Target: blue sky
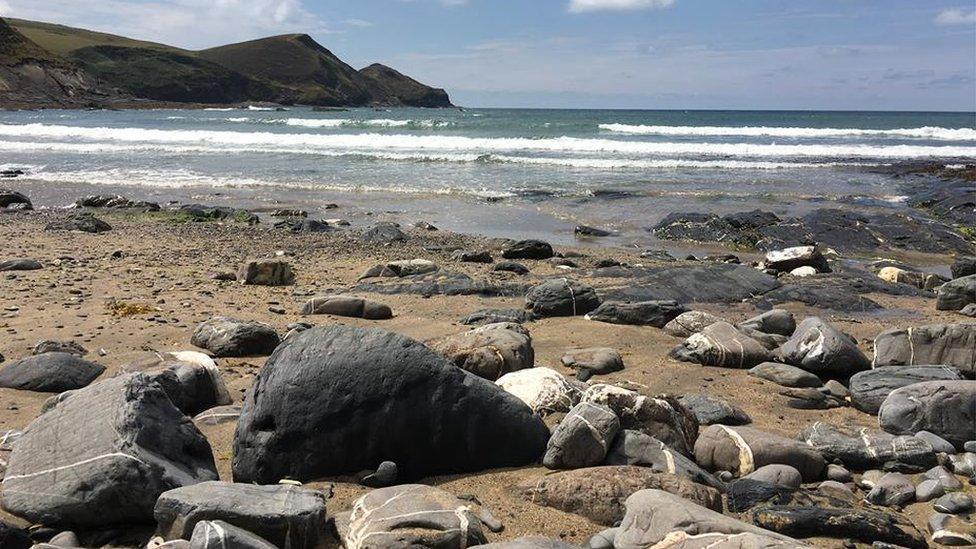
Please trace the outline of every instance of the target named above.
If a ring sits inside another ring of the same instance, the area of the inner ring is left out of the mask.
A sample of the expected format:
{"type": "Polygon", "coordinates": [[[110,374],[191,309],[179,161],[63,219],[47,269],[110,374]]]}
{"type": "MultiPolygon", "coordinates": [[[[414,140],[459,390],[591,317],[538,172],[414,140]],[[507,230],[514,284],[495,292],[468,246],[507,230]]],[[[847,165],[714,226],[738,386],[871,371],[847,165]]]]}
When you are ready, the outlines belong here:
{"type": "Polygon", "coordinates": [[[444,86],[458,104],[477,106],[734,109],[976,110],[976,6],[972,0],[815,0],[344,0],[102,0],[93,4],[76,0],[0,0],[0,14],[52,21],[197,48],[287,32],[307,32],[355,67],[381,61],[432,85],[444,86]]]}

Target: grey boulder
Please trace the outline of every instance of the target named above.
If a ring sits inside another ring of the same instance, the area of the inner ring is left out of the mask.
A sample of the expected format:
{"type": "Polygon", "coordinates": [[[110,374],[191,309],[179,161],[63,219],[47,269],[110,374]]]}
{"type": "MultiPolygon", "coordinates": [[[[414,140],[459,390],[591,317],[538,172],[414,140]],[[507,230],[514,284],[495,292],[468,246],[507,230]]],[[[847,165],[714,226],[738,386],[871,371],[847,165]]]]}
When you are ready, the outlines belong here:
{"type": "Polygon", "coordinates": [[[524,240],[511,244],[502,251],[502,257],[506,259],[535,259],[537,260],[548,259],[554,256],[554,251],[552,247],[549,243],[538,240],[524,240]]]}
{"type": "Polygon", "coordinates": [[[600,301],[594,288],[583,283],[568,279],[552,279],[535,286],[528,291],[525,298],[526,308],[532,311],[535,316],[541,318],[549,317],[576,316],[586,315],[599,307],[600,301]]]}
{"type": "Polygon", "coordinates": [[[638,431],[624,430],[616,438],[604,462],[607,465],[634,465],[649,468],[656,472],[668,473],[683,477],[694,482],[715,488],[722,492],[726,489],[725,484],[703,469],[691,459],[669,448],[666,444],[655,438],[638,431]]]}
{"type": "Polygon", "coordinates": [[[600,347],[598,348],[577,349],[566,352],[561,359],[561,363],[567,367],[577,370],[577,377],[582,381],[586,381],[593,375],[603,375],[623,370],[624,366],[622,358],[617,350],[610,348],[600,347]]]}
{"type": "Polygon", "coordinates": [[[0,261],[0,272],[13,271],[24,271],[39,270],[43,268],[42,264],[36,260],[27,258],[17,258],[8,260],[0,261]]]}
{"type": "Polygon", "coordinates": [[[675,301],[654,301],[632,302],[609,301],[603,303],[593,311],[586,315],[586,319],[600,322],[623,325],[650,326],[658,328],[662,328],[687,310],[675,301]]]}
{"type": "Polygon", "coordinates": [[[506,374],[533,367],[535,358],[531,335],[527,329],[520,324],[510,323],[497,323],[484,325],[459,334],[446,337],[427,343],[431,349],[447,358],[451,363],[460,368],[483,378],[494,381],[506,374]]]}
{"type": "Polygon", "coordinates": [[[923,326],[889,330],[876,337],[874,344],[875,354],[873,365],[876,368],[891,366],[943,365],[955,368],[969,379],[976,378],[976,324],[934,324],[923,326]]]}
{"type": "Polygon", "coordinates": [[[933,381],[918,383],[898,389],[890,394],[882,404],[879,413],[879,423],[882,429],[895,435],[912,435],[923,430],[931,432],[953,444],[958,450],[962,450],[965,443],[976,438],[976,381],[933,381]]]}
{"type": "Polygon", "coordinates": [[[272,353],[280,342],[279,336],[272,327],[266,324],[254,321],[244,321],[222,316],[215,316],[199,325],[192,334],[191,342],[194,346],[208,350],[216,357],[233,357],[266,356],[272,353]]]}
{"type": "Polygon", "coordinates": [[[191,535],[189,549],[277,549],[272,544],[250,532],[223,521],[201,521],[197,523],[191,535]]]}
{"type": "Polygon", "coordinates": [[[905,367],[886,367],[860,372],[851,377],[849,385],[851,400],[854,407],[864,412],[875,415],[879,412],[882,404],[889,394],[898,389],[916,383],[931,381],[938,381],[959,380],[963,379],[960,373],[955,369],[943,366],[907,366],[905,367]]]}
{"type": "Polygon", "coordinates": [[[822,479],[826,465],[823,455],[815,449],[803,443],[768,433],[749,427],[731,427],[720,425],[713,425],[701,432],[694,448],[696,462],[710,472],[727,471],[739,476],[748,475],[760,467],[771,464],[781,464],[790,465],[800,472],[805,482],[812,482],[822,479]]]}
{"type": "Polygon", "coordinates": [[[825,273],[832,272],[826,259],[816,246],[799,246],[785,249],[771,251],[766,254],[764,264],[766,268],[781,272],[790,272],[802,267],[812,267],[819,273],[825,273]]]}
{"type": "Polygon", "coordinates": [[[729,368],[745,369],[770,360],[771,356],[766,347],[761,343],[739,331],[733,326],[725,322],[719,322],[709,326],[699,333],[692,335],[681,345],[671,351],[670,356],[677,360],[709,366],[729,368]]]}
{"type": "Polygon", "coordinates": [[[802,477],[799,471],[789,465],[777,464],[771,464],[760,467],[742,478],[764,482],[779,486],[784,486],[790,488],[800,488],[803,481],[802,477]]]}
{"type": "Polygon", "coordinates": [[[744,411],[722,399],[702,394],[686,394],[678,397],[678,402],[694,415],[700,425],[706,426],[715,424],[732,425],[743,425],[751,423],[751,419],[744,411]]]}
{"type": "Polygon", "coordinates": [[[234,441],[233,473],[236,482],[271,483],[285,477],[303,481],[364,470],[388,460],[397,463],[402,479],[419,478],[433,474],[474,471],[536,462],[543,453],[550,434],[545,425],[521,400],[488,381],[460,369],[420,343],[389,331],[337,325],[311,328],[285,341],[266,362],[246,396],[234,441]]]}
{"type": "Polygon", "coordinates": [[[301,309],[301,315],[330,315],[364,319],[369,320],[385,320],[393,317],[392,309],[387,305],[363,298],[354,296],[335,295],[335,296],[316,297],[306,302],[301,309]]]}
{"type": "Polygon", "coordinates": [[[905,475],[895,472],[891,472],[884,475],[874,486],[866,496],[867,501],[876,505],[889,507],[896,506],[903,506],[913,500],[915,496],[915,487],[905,475]]]}
{"type": "Polygon", "coordinates": [[[704,311],[688,311],[682,313],[666,324],[663,328],[664,331],[673,337],[686,338],[705,329],[707,326],[724,320],[704,311]]]}
{"type": "Polygon", "coordinates": [[[753,330],[767,334],[774,334],[789,337],[795,332],[797,324],[793,314],[788,311],[781,309],[774,309],[746,320],[736,325],[740,329],[753,330]]]}
{"type": "Polygon", "coordinates": [[[690,456],[698,435],[698,423],[694,416],[672,396],[664,395],[657,397],[649,397],[627,389],[605,384],[596,384],[588,387],[582,395],[581,402],[589,402],[607,406],[617,415],[623,429],[636,430],[660,440],[679,453],[690,456]]]}
{"type": "Polygon", "coordinates": [[[165,491],[218,478],[208,441],[171,402],[161,387],[142,374],[134,374],[109,379],[70,393],[32,422],[14,447],[0,493],[3,507],[14,514],[36,523],[91,527],[143,522],[152,518],[155,501],[165,491]]]}
{"type": "Polygon", "coordinates": [[[870,363],[851,337],[816,317],[809,317],[800,323],[793,335],[781,348],[781,353],[785,362],[824,377],[835,376],[846,379],[856,373],[870,368],[870,363]]]}
{"type": "Polygon", "coordinates": [[[940,287],[937,292],[936,303],[936,309],[942,311],[957,311],[961,310],[968,305],[976,302],[976,275],[969,275],[948,282],[940,287]]]}
{"type": "Polygon", "coordinates": [[[548,442],[547,449],[543,458],[543,464],[550,469],[572,469],[597,465],[603,461],[613,441],[620,429],[620,420],[609,407],[588,402],[581,402],[570,411],[553,432],[548,442]]]}
{"type": "Polygon", "coordinates": [[[821,387],[823,384],[818,376],[800,368],[790,365],[771,362],[764,362],[754,367],[748,371],[749,375],[775,383],[782,386],[794,388],[814,388],[821,387]]]}
{"type": "Polygon", "coordinates": [[[215,362],[209,357],[199,352],[182,351],[168,353],[148,352],[124,365],[119,370],[120,374],[141,373],[158,383],[165,391],[175,406],[188,416],[193,416],[213,407],[229,405],[232,400],[215,362]]]}
{"type": "Polygon", "coordinates": [[[261,486],[223,482],[205,482],[170,490],[160,495],[153,512],[157,525],[157,532],[166,539],[190,539],[199,522],[220,520],[257,535],[278,547],[292,547],[298,549],[313,549],[323,544],[327,519],[325,495],[316,491],[288,485],[261,486]]]}
{"type": "Polygon", "coordinates": [[[862,429],[853,430],[843,429],[824,422],[816,422],[799,434],[798,439],[820,452],[829,460],[838,460],[848,468],[861,471],[891,465],[906,465],[913,468],[930,467],[934,465],[936,457],[931,445],[920,439],[910,436],[895,436],[878,430],[862,429]]]}
{"type": "Polygon", "coordinates": [[[56,393],[83,388],[100,376],[105,370],[104,366],[83,359],[73,354],[57,352],[51,352],[31,356],[7,363],[0,371],[0,387],[5,388],[31,391],[56,393]]]}

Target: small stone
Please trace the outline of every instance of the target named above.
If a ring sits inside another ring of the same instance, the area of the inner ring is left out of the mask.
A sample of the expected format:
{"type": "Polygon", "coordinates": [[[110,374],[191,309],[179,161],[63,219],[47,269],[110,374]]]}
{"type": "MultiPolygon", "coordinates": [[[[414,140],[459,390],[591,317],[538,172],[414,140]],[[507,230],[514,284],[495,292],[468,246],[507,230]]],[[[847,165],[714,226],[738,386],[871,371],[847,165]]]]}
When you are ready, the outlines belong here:
{"type": "Polygon", "coordinates": [[[835,464],[829,464],[827,468],[827,477],[828,479],[842,483],[846,483],[852,481],[852,473],[842,466],[835,464]]]}
{"type": "Polygon", "coordinates": [[[967,494],[960,492],[954,492],[945,495],[936,500],[933,507],[935,511],[950,514],[963,514],[973,510],[974,504],[972,497],[967,494]]]}
{"type": "Polygon", "coordinates": [[[391,461],[384,461],[378,467],[376,471],[362,478],[361,484],[371,488],[382,488],[395,485],[398,477],[398,470],[396,464],[391,461]]]}

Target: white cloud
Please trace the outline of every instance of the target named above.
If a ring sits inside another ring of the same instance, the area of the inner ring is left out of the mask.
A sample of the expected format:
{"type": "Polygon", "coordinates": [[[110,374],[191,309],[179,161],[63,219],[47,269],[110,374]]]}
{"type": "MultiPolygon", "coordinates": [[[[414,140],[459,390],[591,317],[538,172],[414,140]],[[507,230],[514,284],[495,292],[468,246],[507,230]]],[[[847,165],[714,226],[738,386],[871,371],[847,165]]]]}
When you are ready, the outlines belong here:
{"type": "Polygon", "coordinates": [[[600,11],[628,11],[657,8],[662,8],[671,6],[675,0],[570,0],[569,11],[573,13],[578,13],[600,11]]]}
{"type": "Polygon", "coordinates": [[[935,19],[935,23],[941,25],[976,25],[976,10],[971,11],[955,8],[957,9],[947,9],[940,12],[935,19]]]}
{"type": "Polygon", "coordinates": [[[304,8],[301,0],[152,0],[148,2],[135,2],[124,0],[102,0],[98,2],[80,2],[76,0],[0,0],[0,9],[4,15],[74,26],[189,48],[201,48],[277,34],[300,32],[325,33],[331,31],[322,20],[304,8]]]}

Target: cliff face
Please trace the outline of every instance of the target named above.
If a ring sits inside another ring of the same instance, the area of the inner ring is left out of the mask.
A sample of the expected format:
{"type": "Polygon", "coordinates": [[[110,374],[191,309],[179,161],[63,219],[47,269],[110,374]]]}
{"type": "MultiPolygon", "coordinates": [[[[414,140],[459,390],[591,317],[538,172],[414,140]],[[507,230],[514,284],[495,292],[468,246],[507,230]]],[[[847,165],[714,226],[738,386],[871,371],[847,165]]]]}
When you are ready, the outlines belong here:
{"type": "Polygon", "coordinates": [[[117,89],[134,98],[169,102],[227,104],[253,101],[340,107],[381,106],[450,107],[450,101],[444,90],[432,88],[385,66],[375,64],[358,72],[309,36],[300,34],[271,37],[194,52],[173,47],[57,25],[20,20],[0,21],[0,105],[24,107],[25,103],[81,104],[113,95],[98,88],[117,89]]]}
{"type": "Polygon", "coordinates": [[[116,92],[100,90],[96,80],[84,71],[63,59],[51,54],[24,36],[0,18],[0,104],[10,107],[27,108],[38,106],[82,107],[117,96],[116,92]]]}

